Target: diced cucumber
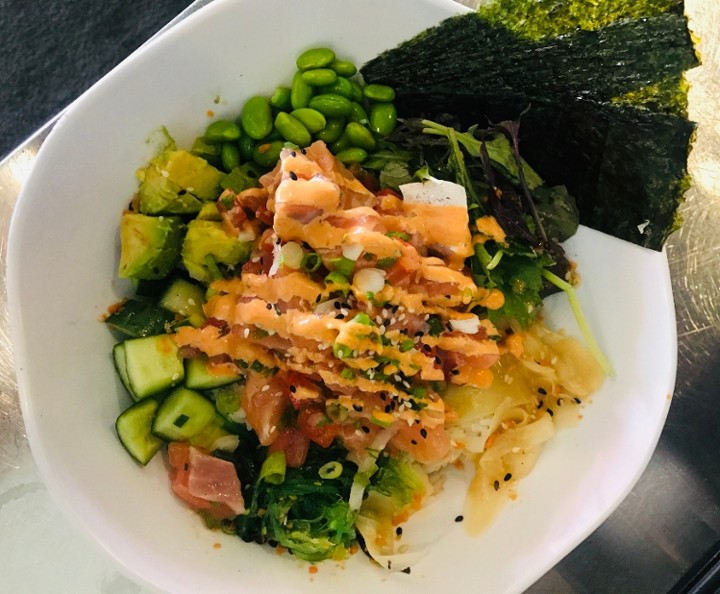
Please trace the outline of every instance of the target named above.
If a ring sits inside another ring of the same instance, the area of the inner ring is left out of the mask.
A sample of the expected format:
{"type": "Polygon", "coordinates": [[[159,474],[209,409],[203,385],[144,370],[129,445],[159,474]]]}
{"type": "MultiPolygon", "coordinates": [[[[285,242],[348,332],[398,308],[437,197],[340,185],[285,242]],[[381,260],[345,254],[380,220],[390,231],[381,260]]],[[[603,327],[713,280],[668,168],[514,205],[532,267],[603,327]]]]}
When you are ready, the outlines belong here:
{"type": "Polygon", "coordinates": [[[115,425],[116,431],[121,442],[130,455],[142,465],[146,465],[163,445],[163,441],[152,434],[152,423],[159,405],[157,400],[150,398],[139,401],[118,416],[115,425]]]}
{"type": "Polygon", "coordinates": [[[112,351],[114,364],[117,373],[123,385],[133,398],[134,400],[138,400],[131,387],[127,372],[124,343],[119,343],[114,346],[112,351]]]}
{"type": "Polygon", "coordinates": [[[171,312],[151,303],[130,299],[123,304],[118,310],[107,317],[105,321],[111,328],[131,337],[141,337],[155,335],[165,332],[166,325],[174,321],[176,316],[171,312]]]}
{"type": "Polygon", "coordinates": [[[188,319],[191,325],[195,327],[201,326],[205,322],[205,317],[202,306],[205,299],[205,290],[198,285],[181,278],[176,278],[168,287],[162,296],[159,301],[159,305],[163,308],[188,319]]]}
{"type": "Polygon", "coordinates": [[[124,342],[125,367],[131,392],[139,399],[156,394],[172,387],[182,382],[184,378],[184,366],[176,345],[170,335],[162,335],[131,339],[124,342]]]}
{"type": "Polygon", "coordinates": [[[167,441],[187,441],[201,432],[215,418],[215,409],[214,404],[197,392],[184,387],[178,387],[169,394],[158,409],[151,431],[157,436],[167,441]]]}
{"type": "Polygon", "coordinates": [[[211,367],[206,357],[198,357],[185,360],[185,386],[192,389],[202,390],[215,388],[229,384],[239,380],[241,377],[239,373],[219,372],[211,367]]]}

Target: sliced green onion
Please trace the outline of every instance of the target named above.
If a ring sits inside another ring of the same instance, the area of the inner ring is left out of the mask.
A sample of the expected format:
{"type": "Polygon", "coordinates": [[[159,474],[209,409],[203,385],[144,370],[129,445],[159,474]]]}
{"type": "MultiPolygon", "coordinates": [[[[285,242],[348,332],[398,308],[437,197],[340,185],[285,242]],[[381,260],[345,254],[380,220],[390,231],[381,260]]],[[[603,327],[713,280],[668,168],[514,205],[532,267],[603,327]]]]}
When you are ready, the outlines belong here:
{"type": "Polygon", "coordinates": [[[358,323],[369,326],[374,326],[373,322],[368,314],[361,312],[357,313],[351,321],[352,322],[358,323]]]}
{"type": "Polygon", "coordinates": [[[355,378],[355,372],[350,368],[345,368],[341,371],[340,376],[344,378],[344,379],[351,380],[355,378]]]}
{"type": "Polygon", "coordinates": [[[322,264],[322,259],[316,252],[311,252],[304,255],[301,261],[301,268],[306,272],[314,272],[318,270],[322,264]]]}
{"type": "Polygon", "coordinates": [[[393,266],[397,262],[398,258],[386,257],[387,258],[382,258],[377,261],[376,267],[382,270],[387,270],[393,266]]]}
{"type": "Polygon", "coordinates": [[[335,479],[341,476],[343,469],[343,467],[341,463],[337,461],[332,461],[325,464],[318,470],[318,474],[321,479],[335,479]]]}
{"type": "Polygon", "coordinates": [[[492,270],[497,267],[497,266],[500,262],[501,261],[504,254],[503,250],[498,250],[498,251],[487,264],[486,268],[488,269],[486,270],[492,270]]]}
{"type": "Polygon", "coordinates": [[[414,348],[414,341],[411,339],[406,339],[399,343],[399,348],[400,352],[407,352],[414,348]]]}
{"type": "Polygon", "coordinates": [[[326,284],[330,284],[335,285],[342,287],[348,286],[349,284],[348,278],[339,272],[337,271],[332,271],[324,279],[326,284]]]}
{"type": "Polygon", "coordinates": [[[330,261],[331,265],[333,266],[333,270],[338,272],[348,279],[351,276],[355,268],[355,261],[352,260],[343,256],[344,257],[335,258],[330,261]]]}
{"type": "Polygon", "coordinates": [[[286,459],[284,451],[279,451],[271,454],[266,458],[262,465],[259,476],[260,480],[264,481],[271,484],[278,485],[284,482],[286,470],[286,459]]]}
{"type": "Polygon", "coordinates": [[[349,347],[340,343],[335,343],[333,346],[333,353],[335,357],[340,359],[351,356],[353,350],[349,347]]]}
{"type": "Polygon", "coordinates": [[[547,269],[542,269],[542,276],[552,284],[566,293],[569,302],[573,313],[587,346],[607,376],[614,377],[615,373],[612,365],[600,348],[595,339],[590,329],[585,317],[573,286],[547,269]]]}

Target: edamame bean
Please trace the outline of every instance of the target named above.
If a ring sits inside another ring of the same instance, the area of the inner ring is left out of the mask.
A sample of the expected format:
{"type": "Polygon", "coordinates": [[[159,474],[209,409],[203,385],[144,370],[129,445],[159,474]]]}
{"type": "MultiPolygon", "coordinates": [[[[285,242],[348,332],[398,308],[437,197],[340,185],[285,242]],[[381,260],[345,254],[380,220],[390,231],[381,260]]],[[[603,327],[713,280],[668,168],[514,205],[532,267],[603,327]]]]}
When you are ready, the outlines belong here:
{"type": "Polygon", "coordinates": [[[237,144],[230,142],[226,142],[221,145],[221,151],[220,156],[222,165],[225,171],[230,171],[234,168],[240,166],[240,152],[237,144]]]}
{"type": "Polygon", "coordinates": [[[337,74],[334,70],[326,68],[320,68],[305,71],[302,73],[302,77],[305,82],[311,86],[316,87],[331,85],[338,79],[337,74]]]}
{"type": "Polygon", "coordinates": [[[330,144],[338,140],[344,131],[345,125],[345,119],[341,117],[337,118],[327,118],[325,127],[314,135],[316,138],[325,142],[326,144],[330,144]]]}
{"type": "Polygon", "coordinates": [[[351,108],[351,101],[341,95],[330,93],[313,96],[308,105],[310,108],[315,109],[327,117],[344,117],[350,114],[351,108]]]}
{"type": "Polygon", "coordinates": [[[280,157],[280,153],[284,146],[284,142],[280,140],[275,140],[275,141],[258,144],[254,149],[252,158],[260,166],[268,168],[274,167],[280,157]]]}
{"type": "Polygon", "coordinates": [[[336,58],[330,65],[329,67],[333,69],[339,76],[344,77],[350,77],[356,74],[357,68],[354,63],[348,60],[341,60],[336,58]]]}
{"type": "Polygon", "coordinates": [[[219,142],[234,141],[239,139],[242,133],[240,128],[236,123],[224,120],[218,120],[211,123],[206,129],[204,135],[204,139],[209,142],[219,142]]]}
{"type": "Polygon", "coordinates": [[[301,72],[296,72],[293,78],[291,86],[291,105],[293,109],[297,109],[307,107],[314,94],[313,88],[304,81],[301,72]]]}
{"type": "Polygon", "coordinates": [[[255,141],[247,135],[243,135],[238,141],[237,145],[238,144],[241,160],[248,161],[252,159],[255,146],[255,141]]]}
{"type": "Polygon", "coordinates": [[[362,102],[364,98],[363,89],[361,85],[355,80],[350,80],[351,84],[353,88],[353,94],[352,99],[357,102],[362,102]]]}
{"type": "Polygon", "coordinates": [[[319,92],[324,94],[329,93],[341,95],[352,100],[354,99],[355,93],[352,83],[349,79],[342,77],[337,77],[333,84],[327,85],[320,88],[319,92]]]}
{"type": "Polygon", "coordinates": [[[279,112],[275,119],[275,126],[284,139],[302,148],[308,146],[312,140],[310,132],[299,120],[285,112],[279,112]]]}
{"type": "Polygon", "coordinates": [[[395,98],[395,92],[393,88],[387,85],[375,84],[371,84],[364,87],[363,93],[366,98],[373,101],[384,102],[392,102],[395,98]]]}
{"type": "Polygon", "coordinates": [[[264,97],[260,96],[256,96],[249,99],[243,107],[241,114],[241,120],[242,126],[248,136],[254,139],[259,140],[268,135],[272,130],[273,124],[272,111],[269,101],[264,97]]]}
{"type": "Polygon", "coordinates": [[[305,51],[298,56],[296,63],[298,70],[303,71],[312,69],[328,67],[335,59],[335,55],[334,51],[328,48],[318,47],[320,48],[312,48],[305,51]]]}
{"type": "Polygon", "coordinates": [[[344,130],[340,137],[335,141],[329,145],[329,148],[332,153],[336,155],[340,152],[346,149],[351,148],[351,143],[344,130]]]}
{"type": "Polygon", "coordinates": [[[377,134],[381,136],[387,136],[394,130],[397,122],[397,114],[396,109],[393,103],[376,103],[371,108],[369,116],[370,125],[370,129],[377,134]]]}
{"type": "Polygon", "coordinates": [[[370,130],[360,123],[351,121],[345,128],[345,132],[351,144],[355,147],[361,148],[367,151],[371,151],[375,149],[376,143],[374,136],[370,130]]]}
{"type": "Polygon", "coordinates": [[[309,108],[301,108],[291,111],[289,114],[298,120],[307,128],[310,133],[314,134],[321,131],[326,127],[327,123],[325,116],[316,110],[309,108]]]}
{"type": "Polygon", "coordinates": [[[357,122],[363,124],[369,124],[369,119],[367,113],[362,105],[355,101],[351,101],[351,111],[349,115],[348,119],[353,122],[357,122]]]}
{"type": "Polygon", "coordinates": [[[283,86],[278,86],[270,99],[271,106],[279,110],[286,111],[291,109],[291,92],[290,88],[283,86]]]}
{"type": "Polygon", "coordinates": [[[340,161],[345,164],[357,163],[361,163],[367,158],[368,154],[364,149],[356,147],[351,147],[338,152],[335,156],[340,161]]]}

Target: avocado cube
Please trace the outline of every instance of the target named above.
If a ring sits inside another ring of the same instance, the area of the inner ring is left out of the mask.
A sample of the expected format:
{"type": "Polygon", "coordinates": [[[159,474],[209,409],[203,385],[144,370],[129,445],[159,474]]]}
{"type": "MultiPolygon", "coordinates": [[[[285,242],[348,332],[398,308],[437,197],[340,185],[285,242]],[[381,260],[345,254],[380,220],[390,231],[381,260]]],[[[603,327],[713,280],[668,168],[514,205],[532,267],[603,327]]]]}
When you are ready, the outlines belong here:
{"type": "Polygon", "coordinates": [[[190,214],[198,213],[201,209],[203,204],[200,200],[164,175],[154,165],[149,165],[146,169],[138,171],[138,176],[142,181],[138,193],[140,213],[150,215],[157,215],[190,214]]]}
{"type": "Polygon", "coordinates": [[[211,165],[204,159],[184,150],[177,150],[167,153],[167,159],[160,170],[162,175],[167,174],[167,178],[183,189],[201,200],[216,200],[222,190],[220,183],[225,174],[211,165]]]}
{"type": "Polygon", "coordinates": [[[120,228],[121,250],[119,269],[119,277],[139,280],[144,279],[150,280],[163,278],[175,267],[179,259],[183,234],[183,225],[181,219],[177,217],[157,217],[136,213],[126,213],[122,216],[120,228]]]}
{"type": "Polygon", "coordinates": [[[226,232],[222,223],[211,221],[195,219],[189,223],[183,244],[181,253],[183,262],[191,277],[201,282],[208,283],[217,278],[216,265],[222,264],[228,267],[233,267],[241,265],[247,261],[251,252],[252,242],[242,241],[226,232]]]}

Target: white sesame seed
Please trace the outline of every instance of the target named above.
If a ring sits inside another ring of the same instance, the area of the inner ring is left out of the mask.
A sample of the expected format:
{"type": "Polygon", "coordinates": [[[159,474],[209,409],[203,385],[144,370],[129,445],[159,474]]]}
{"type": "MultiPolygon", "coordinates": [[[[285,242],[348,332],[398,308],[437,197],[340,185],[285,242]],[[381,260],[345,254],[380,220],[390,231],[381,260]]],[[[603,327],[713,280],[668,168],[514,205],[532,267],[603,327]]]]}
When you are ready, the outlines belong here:
{"type": "Polygon", "coordinates": [[[245,328],[243,332],[244,337],[248,339],[250,331],[249,328],[245,328]]]}
{"type": "Polygon", "coordinates": [[[266,384],[262,387],[261,392],[265,392],[269,390],[270,388],[270,386],[266,384]]]}

